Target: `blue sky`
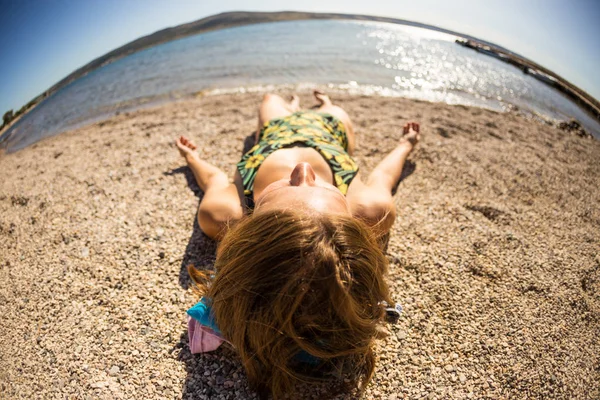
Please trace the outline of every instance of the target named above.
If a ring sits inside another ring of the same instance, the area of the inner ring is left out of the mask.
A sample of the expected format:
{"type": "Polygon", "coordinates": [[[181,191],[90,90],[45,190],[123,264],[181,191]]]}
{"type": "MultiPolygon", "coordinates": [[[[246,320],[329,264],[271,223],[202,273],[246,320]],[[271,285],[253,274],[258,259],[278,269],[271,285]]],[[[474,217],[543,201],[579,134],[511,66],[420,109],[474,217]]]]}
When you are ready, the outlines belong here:
{"type": "Polygon", "coordinates": [[[550,69],[600,99],[600,75],[597,71],[600,65],[600,0],[373,0],[362,2],[307,0],[302,2],[282,0],[258,0],[251,2],[236,0],[205,1],[177,0],[0,0],[0,116],[8,109],[17,109],[73,71],[99,56],[139,37],[169,26],[173,26],[225,11],[281,11],[288,10],[369,14],[406,19],[434,25],[470,35],[496,43],[527,57],[550,69]]]}

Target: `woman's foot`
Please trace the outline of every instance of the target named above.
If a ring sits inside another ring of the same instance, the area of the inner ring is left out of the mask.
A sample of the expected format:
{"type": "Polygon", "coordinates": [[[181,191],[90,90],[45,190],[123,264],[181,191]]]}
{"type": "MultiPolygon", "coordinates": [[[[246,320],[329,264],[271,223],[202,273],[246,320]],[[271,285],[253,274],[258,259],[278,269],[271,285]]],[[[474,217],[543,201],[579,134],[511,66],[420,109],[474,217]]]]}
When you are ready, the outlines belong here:
{"type": "Polygon", "coordinates": [[[176,145],[178,149],[181,156],[185,158],[189,156],[195,156],[198,154],[194,151],[198,148],[197,147],[193,142],[184,136],[179,136],[181,137],[176,140],[176,145]]]}
{"type": "Polygon", "coordinates": [[[290,107],[292,111],[292,112],[296,112],[300,110],[300,100],[298,96],[299,95],[294,94],[292,96],[291,94],[290,107]]]}
{"type": "Polygon", "coordinates": [[[405,124],[403,128],[403,133],[401,141],[406,141],[410,143],[414,148],[419,142],[421,138],[420,131],[420,127],[419,123],[414,122],[410,122],[405,124]]]}
{"type": "Polygon", "coordinates": [[[332,105],[332,103],[328,95],[325,94],[322,90],[316,89],[312,92],[319,103],[319,107],[332,105]]]}

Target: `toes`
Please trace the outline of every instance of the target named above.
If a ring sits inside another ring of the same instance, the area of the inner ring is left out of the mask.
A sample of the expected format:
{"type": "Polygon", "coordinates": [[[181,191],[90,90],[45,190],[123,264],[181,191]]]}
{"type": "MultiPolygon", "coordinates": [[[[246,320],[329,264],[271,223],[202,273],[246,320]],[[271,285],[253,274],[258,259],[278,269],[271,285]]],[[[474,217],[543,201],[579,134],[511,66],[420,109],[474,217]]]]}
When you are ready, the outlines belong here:
{"type": "Polygon", "coordinates": [[[322,106],[327,105],[331,105],[331,101],[328,95],[324,92],[319,89],[314,89],[313,93],[315,97],[320,104],[322,106]]]}
{"type": "Polygon", "coordinates": [[[300,106],[300,100],[298,95],[294,94],[291,97],[290,103],[289,104],[292,110],[293,111],[295,112],[299,110],[300,106]]]}
{"type": "Polygon", "coordinates": [[[322,101],[324,101],[324,99],[328,97],[325,93],[325,92],[319,89],[315,89],[313,92],[314,96],[319,100],[322,101]]]}

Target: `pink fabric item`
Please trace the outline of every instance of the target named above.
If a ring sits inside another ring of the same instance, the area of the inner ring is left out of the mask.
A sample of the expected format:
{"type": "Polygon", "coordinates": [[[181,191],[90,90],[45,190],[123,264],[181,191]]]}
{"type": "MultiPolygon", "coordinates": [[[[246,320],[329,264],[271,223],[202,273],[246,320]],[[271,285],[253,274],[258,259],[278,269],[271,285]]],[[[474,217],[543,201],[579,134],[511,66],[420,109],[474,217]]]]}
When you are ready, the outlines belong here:
{"type": "Polygon", "coordinates": [[[225,340],[211,329],[201,324],[191,317],[188,317],[188,326],[189,346],[192,354],[215,351],[225,340]]]}

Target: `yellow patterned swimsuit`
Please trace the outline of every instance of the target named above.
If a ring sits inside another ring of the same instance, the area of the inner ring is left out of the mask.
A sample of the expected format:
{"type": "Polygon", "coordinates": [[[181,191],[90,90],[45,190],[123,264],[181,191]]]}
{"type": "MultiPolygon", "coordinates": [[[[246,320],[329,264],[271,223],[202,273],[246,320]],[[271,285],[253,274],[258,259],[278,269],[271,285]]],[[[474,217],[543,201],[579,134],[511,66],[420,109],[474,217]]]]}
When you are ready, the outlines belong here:
{"type": "Polygon", "coordinates": [[[241,175],[245,195],[250,206],[252,205],[253,189],[254,182],[258,169],[267,157],[275,151],[287,147],[302,146],[314,148],[322,155],[332,170],[337,188],[345,195],[352,180],[358,172],[358,167],[356,163],[347,153],[348,143],[345,127],[341,121],[331,114],[308,111],[301,111],[282,118],[276,118],[268,121],[261,130],[258,143],[243,156],[237,167],[241,175]]]}

